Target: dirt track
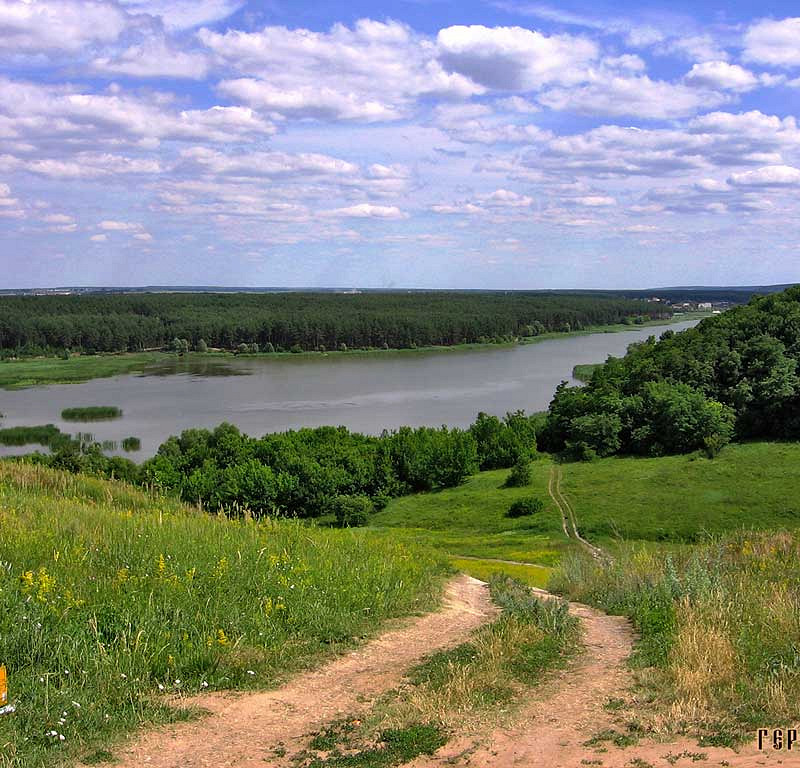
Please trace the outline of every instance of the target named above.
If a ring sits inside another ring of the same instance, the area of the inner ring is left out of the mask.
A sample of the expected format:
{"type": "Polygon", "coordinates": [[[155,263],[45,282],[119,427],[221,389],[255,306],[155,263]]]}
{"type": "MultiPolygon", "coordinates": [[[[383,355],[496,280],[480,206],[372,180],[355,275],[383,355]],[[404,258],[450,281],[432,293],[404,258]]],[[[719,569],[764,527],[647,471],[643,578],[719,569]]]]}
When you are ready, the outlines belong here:
{"type": "Polygon", "coordinates": [[[277,691],[239,696],[214,694],[182,702],[210,710],[212,714],[199,720],[148,732],[120,755],[122,768],[249,768],[284,765],[273,750],[280,744],[291,754],[306,746],[303,736],[325,723],[363,708],[366,702],[400,682],[404,672],[430,652],[459,644],[477,627],[496,614],[485,584],[463,574],[449,583],[443,608],[439,611],[406,621],[361,648],[314,671],[299,676],[277,691]]]}
{"type": "MultiPolygon", "coordinates": [[[[455,646],[496,614],[484,583],[463,575],[450,582],[442,610],[406,621],[361,648],[314,671],[299,676],[278,690],[259,694],[203,696],[183,703],[200,705],[213,713],[197,721],[148,732],[121,753],[122,768],[256,768],[286,766],[288,761],[275,751],[280,745],[289,757],[306,747],[308,735],[333,720],[365,709],[375,697],[398,684],[409,667],[434,650],[455,646]]],[[[745,768],[768,765],[800,766],[800,759],[757,752],[752,745],[739,753],[723,748],[701,748],[691,741],[667,743],[644,742],[622,749],[607,740],[586,746],[586,742],[609,728],[623,734],[624,728],[604,706],[609,699],[627,695],[633,682],[626,664],[634,639],[628,621],[573,603],[569,609],[582,620],[585,647],[579,658],[532,694],[511,727],[487,733],[456,736],[433,757],[420,758],[409,764],[415,768],[475,767],[518,768],[665,768],[694,765],[745,768]]]]}

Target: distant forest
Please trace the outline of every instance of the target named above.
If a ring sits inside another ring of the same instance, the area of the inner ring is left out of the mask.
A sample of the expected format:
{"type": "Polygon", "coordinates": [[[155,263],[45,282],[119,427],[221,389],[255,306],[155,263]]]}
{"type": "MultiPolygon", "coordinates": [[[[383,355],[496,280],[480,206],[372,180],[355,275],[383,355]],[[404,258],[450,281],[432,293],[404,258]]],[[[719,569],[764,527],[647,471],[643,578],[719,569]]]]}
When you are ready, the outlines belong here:
{"type": "Polygon", "coordinates": [[[671,313],[662,305],[606,295],[511,292],[429,292],[421,293],[376,293],[354,294],[314,293],[95,294],[72,296],[0,296],[0,353],[4,356],[46,354],[68,349],[85,353],[136,351],[173,346],[179,350],[213,347],[233,350],[247,344],[247,351],[320,351],[350,348],[406,348],[506,341],[548,333],[579,330],[592,326],[663,318],[671,313]]]}

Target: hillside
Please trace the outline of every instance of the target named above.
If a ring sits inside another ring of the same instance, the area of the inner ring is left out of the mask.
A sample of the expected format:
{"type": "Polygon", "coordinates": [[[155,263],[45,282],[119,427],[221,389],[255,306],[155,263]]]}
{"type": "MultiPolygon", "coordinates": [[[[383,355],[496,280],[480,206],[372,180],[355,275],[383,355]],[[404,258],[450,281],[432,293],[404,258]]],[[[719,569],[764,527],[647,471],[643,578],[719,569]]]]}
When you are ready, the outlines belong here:
{"type": "Polygon", "coordinates": [[[25,465],[0,462],[0,661],[8,666],[11,700],[18,708],[14,716],[0,718],[0,743],[7,750],[0,761],[4,768],[50,766],[102,753],[117,737],[145,723],[166,721],[183,715],[167,706],[170,696],[216,689],[266,687],[375,631],[384,619],[433,607],[440,592],[442,568],[436,558],[418,549],[361,531],[331,531],[289,522],[227,521],[139,491],[127,486],[25,465]]]}

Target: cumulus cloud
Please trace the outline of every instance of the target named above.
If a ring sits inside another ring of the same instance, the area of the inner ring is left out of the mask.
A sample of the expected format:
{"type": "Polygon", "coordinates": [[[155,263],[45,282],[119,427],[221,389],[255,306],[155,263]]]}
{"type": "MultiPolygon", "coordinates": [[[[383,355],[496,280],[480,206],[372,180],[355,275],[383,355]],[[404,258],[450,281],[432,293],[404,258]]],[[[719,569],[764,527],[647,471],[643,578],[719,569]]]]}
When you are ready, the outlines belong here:
{"type": "Polygon", "coordinates": [[[567,35],[545,35],[539,32],[519,27],[488,27],[481,25],[447,27],[439,31],[437,39],[441,62],[449,71],[457,73],[489,89],[505,91],[530,91],[552,83],[575,83],[584,79],[586,70],[599,56],[598,45],[592,41],[567,35]]]}
{"type": "Polygon", "coordinates": [[[366,218],[389,219],[401,219],[408,217],[402,210],[395,206],[382,206],[365,203],[355,205],[323,212],[323,215],[337,217],[366,218]]]}
{"type": "Polygon", "coordinates": [[[758,187],[783,187],[800,185],[800,169],[785,165],[771,165],[748,171],[732,174],[728,182],[735,186],[758,187]]]}
{"type": "Polygon", "coordinates": [[[781,20],[764,19],[751,25],[747,30],[744,36],[744,49],[743,56],[747,60],[777,67],[800,67],[800,16],[781,20]]]}
{"type": "Polygon", "coordinates": [[[97,57],[92,62],[92,67],[96,72],[109,75],[121,75],[142,78],[157,78],[161,77],[193,79],[203,79],[209,71],[209,63],[207,57],[201,53],[182,50],[176,47],[162,35],[149,35],[141,42],[130,46],[113,55],[97,57]]]}
{"type": "Polygon", "coordinates": [[[7,54],[39,54],[74,53],[92,44],[113,42],[120,36],[128,22],[127,14],[114,3],[90,0],[0,0],[0,52],[7,54]]]}
{"type": "Polygon", "coordinates": [[[693,88],[686,85],[654,80],[646,75],[630,77],[610,73],[592,77],[592,82],[573,88],[551,88],[537,98],[540,102],[551,109],[589,115],[630,116],[646,119],[664,120],[692,116],[702,109],[717,106],[729,98],[718,92],[693,88]]]}
{"type": "Polygon", "coordinates": [[[274,26],[255,32],[231,30],[221,34],[204,28],[197,36],[216,57],[219,64],[244,76],[224,79],[218,86],[221,93],[256,107],[295,117],[372,121],[395,120],[407,114],[419,97],[464,98],[483,92],[482,88],[460,74],[446,72],[437,59],[435,49],[426,39],[397,21],[380,22],[362,18],[352,28],[336,23],[328,33],[274,26]]]}
{"type": "Polygon", "coordinates": [[[237,11],[244,4],[244,0],[120,0],[122,5],[129,8],[131,12],[142,13],[160,18],[168,29],[175,31],[181,31],[220,21],[227,18],[237,11]]]}
{"type": "Polygon", "coordinates": [[[684,78],[686,83],[691,86],[703,88],[728,90],[743,92],[751,90],[759,85],[759,79],[751,72],[738,65],[720,61],[707,61],[700,64],[695,64],[684,78]]]}

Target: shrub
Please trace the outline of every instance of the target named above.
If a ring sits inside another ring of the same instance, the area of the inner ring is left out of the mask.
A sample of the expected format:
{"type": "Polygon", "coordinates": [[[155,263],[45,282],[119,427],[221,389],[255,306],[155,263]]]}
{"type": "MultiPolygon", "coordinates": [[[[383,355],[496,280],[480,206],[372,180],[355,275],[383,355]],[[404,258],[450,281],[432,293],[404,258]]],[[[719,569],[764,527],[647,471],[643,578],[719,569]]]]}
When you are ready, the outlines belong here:
{"type": "Polygon", "coordinates": [[[141,441],[138,437],[130,436],[132,437],[127,437],[122,440],[122,447],[124,451],[128,452],[139,451],[141,448],[141,441]]]}
{"type": "Polygon", "coordinates": [[[525,516],[529,516],[540,513],[544,508],[544,503],[539,497],[529,497],[513,502],[506,513],[506,517],[511,518],[517,518],[525,516]]]}
{"type": "Polygon", "coordinates": [[[196,348],[197,353],[208,353],[208,348],[207,344],[204,339],[201,338],[197,343],[196,348]]]}
{"type": "Polygon", "coordinates": [[[505,483],[505,487],[524,487],[531,485],[531,470],[530,461],[524,457],[520,457],[514,465],[505,483]]]}
{"type": "Polygon", "coordinates": [[[357,527],[365,525],[368,522],[369,516],[374,510],[372,502],[368,497],[361,495],[340,495],[332,499],[330,506],[339,527],[357,527]]]}

